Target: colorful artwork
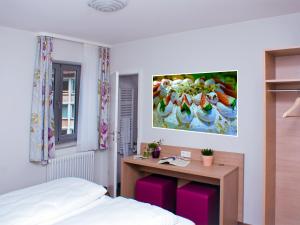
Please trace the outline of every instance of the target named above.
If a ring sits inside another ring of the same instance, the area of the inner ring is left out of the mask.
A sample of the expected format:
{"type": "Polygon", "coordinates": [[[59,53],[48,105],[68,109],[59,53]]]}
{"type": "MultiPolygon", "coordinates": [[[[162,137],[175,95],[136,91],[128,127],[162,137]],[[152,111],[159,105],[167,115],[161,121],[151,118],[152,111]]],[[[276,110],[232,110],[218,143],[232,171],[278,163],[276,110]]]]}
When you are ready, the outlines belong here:
{"type": "Polygon", "coordinates": [[[153,127],[183,130],[212,133],[227,135],[237,136],[237,71],[228,71],[224,72],[218,72],[170,75],[153,75],[153,127]]]}

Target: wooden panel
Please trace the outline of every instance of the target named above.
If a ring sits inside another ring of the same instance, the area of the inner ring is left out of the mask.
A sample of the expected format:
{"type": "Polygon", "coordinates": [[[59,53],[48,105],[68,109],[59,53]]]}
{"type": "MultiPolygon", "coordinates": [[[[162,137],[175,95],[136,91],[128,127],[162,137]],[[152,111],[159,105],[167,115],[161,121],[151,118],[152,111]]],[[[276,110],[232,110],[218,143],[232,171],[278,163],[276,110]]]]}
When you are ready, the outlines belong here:
{"type": "Polygon", "coordinates": [[[269,80],[277,78],[275,76],[275,60],[273,56],[267,52],[265,54],[265,80],[269,80]]]}
{"type": "Polygon", "coordinates": [[[236,170],[231,173],[227,175],[221,180],[220,197],[220,207],[224,207],[225,208],[220,208],[221,215],[220,216],[220,221],[222,221],[224,225],[236,225],[236,219],[238,212],[238,170],[236,170]]]}
{"type": "Polygon", "coordinates": [[[275,84],[282,84],[289,83],[287,84],[294,83],[300,83],[300,79],[275,79],[271,80],[266,80],[266,83],[275,84]]]}
{"type": "MultiPolygon", "coordinates": [[[[276,90],[300,90],[300,82],[289,82],[291,83],[285,82],[279,82],[277,83],[266,83],[267,89],[276,90]]],[[[275,97],[273,97],[275,100],[276,95],[272,95],[275,97]]],[[[292,91],[296,93],[299,91],[292,91]]],[[[272,101],[275,103],[276,101],[277,100],[272,101]]]]}
{"type": "MultiPolygon", "coordinates": [[[[276,132],[276,125],[275,121],[276,111],[275,109],[276,95],[275,93],[265,92],[265,132],[266,130],[265,137],[265,152],[264,156],[265,164],[265,175],[264,184],[266,188],[265,192],[264,201],[264,213],[265,217],[264,220],[266,225],[274,225],[275,223],[275,168],[276,148],[275,138],[276,132]]],[[[265,79],[275,79],[275,61],[273,56],[267,53],[265,55],[265,79]]],[[[266,84],[265,90],[272,89],[274,88],[266,84]]]]}
{"type": "Polygon", "coordinates": [[[284,56],[295,55],[299,55],[300,53],[300,47],[296,47],[292,48],[278,49],[272,49],[266,50],[266,54],[267,53],[273,56],[284,56]]]}
{"type": "MultiPolygon", "coordinates": [[[[239,183],[239,190],[238,195],[239,193],[238,208],[238,219],[239,221],[243,221],[244,210],[244,155],[245,154],[220,151],[215,151],[214,163],[217,165],[229,165],[236,166],[238,167],[239,183]]],[[[162,156],[179,155],[181,150],[190,151],[191,153],[191,158],[194,160],[199,160],[201,163],[202,159],[201,154],[201,150],[199,149],[183,147],[172,146],[166,145],[162,145],[162,153],[161,151],[162,156]]],[[[141,147],[141,155],[147,148],[147,144],[142,142],[141,147]]]]}
{"type": "Polygon", "coordinates": [[[282,114],[293,104],[295,99],[300,96],[296,93],[283,93],[277,94],[276,109],[277,116],[276,117],[276,126],[281,129],[277,129],[276,138],[276,201],[275,220],[278,225],[284,224],[285,225],[298,225],[300,220],[300,169],[300,143],[299,139],[300,135],[300,118],[295,117],[291,118],[282,118],[282,114]]]}
{"type": "Polygon", "coordinates": [[[177,183],[177,187],[181,187],[191,182],[189,181],[191,180],[182,179],[178,179],[177,183]]]}
{"type": "Polygon", "coordinates": [[[123,197],[132,198],[135,196],[135,184],[138,179],[147,175],[136,169],[137,168],[133,165],[124,163],[122,159],[122,163],[121,168],[122,166],[121,173],[121,192],[123,197]],[[125,184],[130,184],[128,185],[125,184]]]}
{"type": "Polygon", "coordinates": [[[275,73],[276,79],[300,79],[300,54],[298,55],[286,56],[280,57],[276,57],[275,60],[275,73]]]}
{"type": "Polygon", "coordinates": [[[162,169],[150,167],[142,167],[138,170],[145,172],[153,174],[158,174],[166,176],[173,177],[186,180],[200,182],[215,185],[219,185],[220,183],[219,179],[196,175],[184,173],[182,173],[175,171],[162,170],[162,169]]]}

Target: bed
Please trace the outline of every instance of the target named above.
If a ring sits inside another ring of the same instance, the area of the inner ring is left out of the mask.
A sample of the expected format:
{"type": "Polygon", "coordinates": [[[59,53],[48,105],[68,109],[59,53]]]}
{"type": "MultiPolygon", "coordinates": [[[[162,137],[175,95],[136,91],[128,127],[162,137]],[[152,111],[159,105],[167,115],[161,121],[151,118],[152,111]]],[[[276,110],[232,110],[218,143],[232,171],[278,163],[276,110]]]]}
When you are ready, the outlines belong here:
{"type": "Polygon", "coordinates": [[[194,223],[186,219],[179,217],[168,211],[152,205],[121,197],[115,198],[111,198],[105,195],[106,191],[104,187],[82,179],[76,178],[65,178],[38,185],[5,194],[0,196],[0,225],[94,225],[181,225],[194,225],[194,223]]]}

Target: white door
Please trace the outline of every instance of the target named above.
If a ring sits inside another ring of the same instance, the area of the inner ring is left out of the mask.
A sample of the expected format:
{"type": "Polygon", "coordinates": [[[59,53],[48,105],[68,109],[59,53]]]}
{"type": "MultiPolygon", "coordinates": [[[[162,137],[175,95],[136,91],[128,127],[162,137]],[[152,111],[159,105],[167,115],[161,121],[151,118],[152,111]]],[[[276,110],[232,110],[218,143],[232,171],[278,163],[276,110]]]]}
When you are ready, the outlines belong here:
{"type": "Polygon", "coordinates": [[[118,130],[118,100],[119,92],[118,94],[119,88],[119,74],[120,73],[116,72],[110,75],[110,117],[111,115],[110,122],[110,128],[109,126],[110,134],[109,140],[108,161],[108,191],[110,195],[110,196],[115,197],[116,195],[117,183],[117,142],[118,136],[117,138],[118,130]]]}

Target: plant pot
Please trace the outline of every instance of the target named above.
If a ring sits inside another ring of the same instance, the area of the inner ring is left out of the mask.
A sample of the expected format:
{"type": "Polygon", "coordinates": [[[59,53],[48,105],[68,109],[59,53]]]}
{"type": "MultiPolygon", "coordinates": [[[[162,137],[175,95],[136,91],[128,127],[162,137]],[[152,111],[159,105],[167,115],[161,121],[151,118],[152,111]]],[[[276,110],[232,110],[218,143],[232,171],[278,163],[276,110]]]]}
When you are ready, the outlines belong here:
{"type": "Polygon", "coordinates": [[[152,158],[159,158],[160,154],[160,150],[156,150],[152,151],[152,158]]]}
{"type": "Polygon", "coordinates": [[[206,156],[202,155],[203,163],[204,166],[212,166],[214,157],[212,156],[206,156]]]}
{"type": "Polygon", "coordinates": [[[150,157],[151,152],[147,150],[145,152],[144,150],[143,157],[148,158],[150,157]]]}

